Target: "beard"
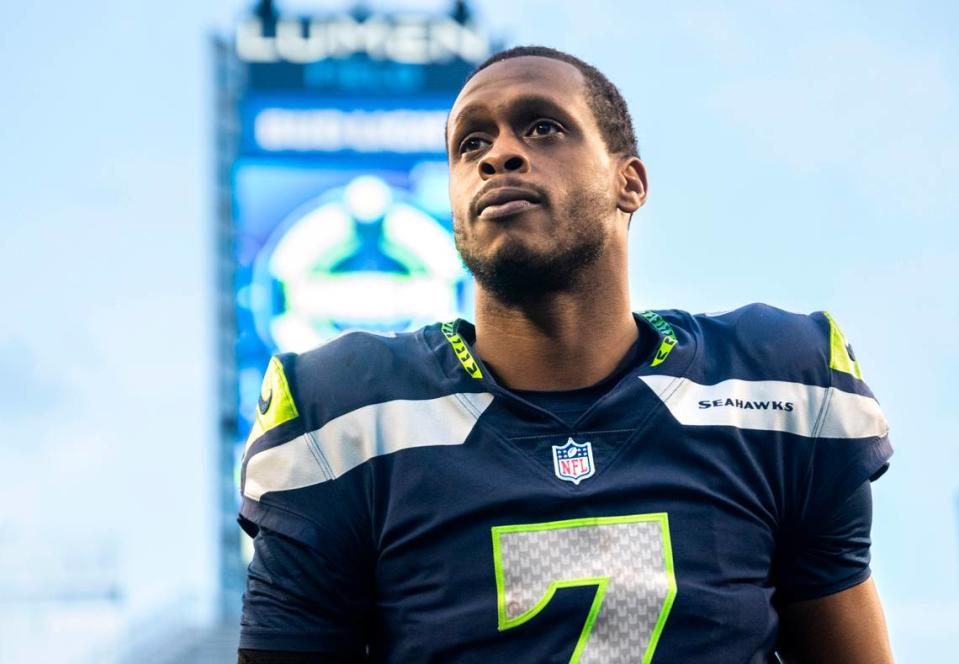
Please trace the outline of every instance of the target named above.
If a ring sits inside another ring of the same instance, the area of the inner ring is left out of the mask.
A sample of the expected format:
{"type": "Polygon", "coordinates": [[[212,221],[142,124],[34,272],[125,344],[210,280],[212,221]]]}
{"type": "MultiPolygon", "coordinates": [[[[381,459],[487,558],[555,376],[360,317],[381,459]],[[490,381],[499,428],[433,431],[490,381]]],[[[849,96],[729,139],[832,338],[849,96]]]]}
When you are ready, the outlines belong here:
{"type": "Polygon", "coordinates": [[[554,216],[553,245],[546,251],[537,250],[520,241],[509,241],[496,252],[481,252],[464,232],[465,223],[455,223],[454,240],[464,264],[483,288],[506,306],[519,306],[535,302],[543,297],[558,293],[575,291],[582,285],[589,270],[603,254],[608,241],[607,228],[598,220],[609,213],[611,204],[607,191],[590,190],[579,193],[563,214],[554,216]]]}

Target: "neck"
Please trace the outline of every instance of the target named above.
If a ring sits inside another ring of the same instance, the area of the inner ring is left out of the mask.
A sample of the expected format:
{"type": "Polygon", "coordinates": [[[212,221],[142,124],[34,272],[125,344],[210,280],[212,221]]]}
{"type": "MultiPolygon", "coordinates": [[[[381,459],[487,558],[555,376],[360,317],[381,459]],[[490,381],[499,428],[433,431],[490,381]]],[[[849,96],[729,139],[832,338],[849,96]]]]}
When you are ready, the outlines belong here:
{"type": "Polygon", "coordinates": [[[630,308],[628,286],[625,276],[614,283],[576,291],[551,294],[527,305],[506,306],[478,286],[476,300],[476,352],[508,388],[529,390],[569,390],[593,385],[612,373],[637,338],[637,327],[630,308]]]}

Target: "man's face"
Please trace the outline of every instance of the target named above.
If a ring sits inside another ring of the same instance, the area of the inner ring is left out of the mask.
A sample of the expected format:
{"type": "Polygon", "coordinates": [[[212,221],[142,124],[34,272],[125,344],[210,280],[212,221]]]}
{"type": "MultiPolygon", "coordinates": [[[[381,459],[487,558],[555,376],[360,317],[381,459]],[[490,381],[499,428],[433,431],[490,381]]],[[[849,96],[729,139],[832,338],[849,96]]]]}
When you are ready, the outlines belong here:
{"type": "Polygon", "coordinates": [[[524,56],[500,61],[479,72],[462,90],[451,111],[447,137],[450,166],[450,189],[456,244],[466,264],[481,285],[505,303],[519,303],[552,292],[574,289],[586,271],[604,252],[617,223],[626,226],[617,210],[616,187],[618,161],[608,151],[587,101],[583,76],[576,67],[562,61],[536,56],[524,56]]]}

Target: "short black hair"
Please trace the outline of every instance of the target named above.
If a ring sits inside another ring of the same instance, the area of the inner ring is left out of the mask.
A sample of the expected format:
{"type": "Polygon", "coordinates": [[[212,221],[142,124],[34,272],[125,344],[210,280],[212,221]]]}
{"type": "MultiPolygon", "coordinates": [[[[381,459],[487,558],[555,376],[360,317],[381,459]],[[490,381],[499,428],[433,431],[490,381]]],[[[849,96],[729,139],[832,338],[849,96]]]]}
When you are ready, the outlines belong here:
{"type": "Polygon", "coordinates": [[[510,48],[496,53],[477,66],[465,81],[464,85],[478,73],[493,64],[509,59],[527,56],[545,57],[561,61],[575,66],[581,73],[585,80],[587,102],[593,113],[609,153],[620,155],[639,156],[639,151],[631,117],[626,103],[617,87],[601,72],[595,67],[572,55],[549,47],[530,45],[510,48]]]}

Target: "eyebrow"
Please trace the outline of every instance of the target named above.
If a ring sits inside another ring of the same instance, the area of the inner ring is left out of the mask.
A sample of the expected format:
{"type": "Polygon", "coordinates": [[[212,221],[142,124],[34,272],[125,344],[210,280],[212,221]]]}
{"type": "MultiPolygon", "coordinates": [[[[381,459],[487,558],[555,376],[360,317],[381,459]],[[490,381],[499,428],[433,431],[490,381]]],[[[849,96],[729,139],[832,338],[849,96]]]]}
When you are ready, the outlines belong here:
{"type": "MultiPolygon", "coordinates": [[[[513,98],[508,112],[511,117],[529,114],[534,111],[540,112],[544,111],[550,114],[562,117],[564,121],[569,122],[569,116],[560,104],[553,98],[541,95],[529,94],[513,98]]],[[[484,104],[472,103],[462,108],[451,121],[447,121],[445,134],[448,142],[451,137],[449,133],[450,126],[457,127],[472,116],[481,115],[486,112],[488,107],[484,104]]]]}

